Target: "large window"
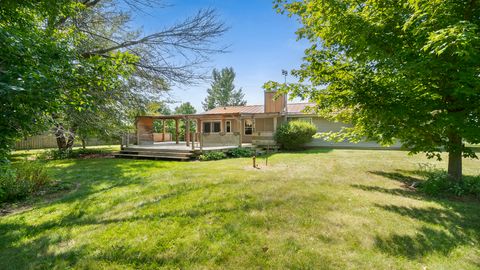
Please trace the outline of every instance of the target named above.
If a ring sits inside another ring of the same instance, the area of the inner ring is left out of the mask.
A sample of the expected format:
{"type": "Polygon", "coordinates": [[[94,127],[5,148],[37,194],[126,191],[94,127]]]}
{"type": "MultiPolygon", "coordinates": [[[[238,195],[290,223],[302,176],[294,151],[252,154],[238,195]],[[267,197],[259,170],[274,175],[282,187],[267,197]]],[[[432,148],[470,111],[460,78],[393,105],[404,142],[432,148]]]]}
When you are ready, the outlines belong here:
{"type": "Polygon", "coordinates": [[[254,123],[252,119],[245,119],[244,122],[244,134],[247,135],[252,135],[253,133],[254,123]]]}
{"type": "Polygon", "coordinates": [[[203,122],[203,133],[219,133],[221,130],[221,123],[218,121],[214,121],[216,122],[203,122]]]}

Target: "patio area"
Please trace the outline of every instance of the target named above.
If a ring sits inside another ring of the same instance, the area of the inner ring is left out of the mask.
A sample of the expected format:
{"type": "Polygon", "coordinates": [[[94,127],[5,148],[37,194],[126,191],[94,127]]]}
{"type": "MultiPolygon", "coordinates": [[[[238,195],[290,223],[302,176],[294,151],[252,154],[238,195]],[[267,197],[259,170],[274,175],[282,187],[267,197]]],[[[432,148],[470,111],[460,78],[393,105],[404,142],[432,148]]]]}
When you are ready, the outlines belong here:
{"type": "MultiPolygon", "coordinates": [[[[164,142],[154,142],[153,144],[135,145],[129,145],[122,148],[127,149],[137,150],[141,149],[144,150],[173,151],[200,151],[200,144],[197,142],[195,142],[195,147],[193,150],[191,145],[187,146],[185,141],[179,141],[178,145],[175,141],[168,141],[164,142]]],[[[204,151],[219,151],[231,149],[239,147],[238,145],[227,145],[223,146],[203,146],[201,150],[204,151]]],[[[251,143],[242,143],[241,147],[251,148],[254,147],[251,143]]]]}

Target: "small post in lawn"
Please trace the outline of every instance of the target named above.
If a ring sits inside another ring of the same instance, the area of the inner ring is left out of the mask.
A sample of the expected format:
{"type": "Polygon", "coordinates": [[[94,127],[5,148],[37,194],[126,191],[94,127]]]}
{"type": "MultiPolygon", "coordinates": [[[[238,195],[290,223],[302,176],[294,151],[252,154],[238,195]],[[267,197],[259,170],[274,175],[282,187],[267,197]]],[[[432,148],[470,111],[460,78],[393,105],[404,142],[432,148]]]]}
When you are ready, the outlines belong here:
{"type": "Polygon", "coordinates": [[[252,159],[253,161],[253,168],[257,168],[256,163],[256,156],[254,155],[252,159]]]}
{"type": "Polygon", "coordinates": [[[265,161],[265,166],[268,166],[268,158],[270,146],[268,143],[267,148],[267,149],[265,161]]]}

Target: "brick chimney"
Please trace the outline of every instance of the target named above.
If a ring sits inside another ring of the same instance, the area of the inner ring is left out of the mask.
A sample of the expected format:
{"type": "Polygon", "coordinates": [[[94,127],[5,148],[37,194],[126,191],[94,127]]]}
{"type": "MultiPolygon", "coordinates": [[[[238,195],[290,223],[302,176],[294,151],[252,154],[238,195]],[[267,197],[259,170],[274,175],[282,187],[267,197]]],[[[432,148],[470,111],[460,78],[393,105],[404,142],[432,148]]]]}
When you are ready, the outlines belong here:
{"type": "Polygon", "coordinates": [[[287,101],[286,96],[285,94],[279,95],[276,99],[277,92],[275,91],[265,91],[264,94],[264,112],[267,113],[272,113],[277,112],[281,113],[286,112],[287,101]]]}

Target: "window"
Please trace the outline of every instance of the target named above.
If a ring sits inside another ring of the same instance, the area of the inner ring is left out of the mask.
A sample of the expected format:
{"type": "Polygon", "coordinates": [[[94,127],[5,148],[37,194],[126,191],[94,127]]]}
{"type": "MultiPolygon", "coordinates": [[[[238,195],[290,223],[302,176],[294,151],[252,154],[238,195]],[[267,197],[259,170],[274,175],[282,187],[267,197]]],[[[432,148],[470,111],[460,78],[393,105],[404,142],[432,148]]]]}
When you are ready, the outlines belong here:
{"type": "Polygon", "coordinates": [[[231,121],[226,121],[225,124],[225,131],[226,133],[230,133],[232,132],[231,121]]]}
{"type": "Polygon", "coordinates": [[[221,123],[219,122],[213,122],[213,131],[211,132],[218,133],[221,131],[221,123]]]}
{"type": "Polygon", "coordinates": [[[211,122],[204,122],[203,125],[203,133],[210,133],[211,131],[211,122]]]}
{"type": "Polygon", "coordinates": [[[244,134],[247,135],[251,135],[253,134],[253,130],[254,124],[252,119],[245,119],[244,122],[244,134]]]}
{"type": "Polygon", "coordinates": [[[219,133],[221,129],[221,123],[218,121],[214,121],[216,122],[203,122],[203,133],[219,133]]]}

